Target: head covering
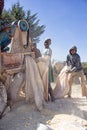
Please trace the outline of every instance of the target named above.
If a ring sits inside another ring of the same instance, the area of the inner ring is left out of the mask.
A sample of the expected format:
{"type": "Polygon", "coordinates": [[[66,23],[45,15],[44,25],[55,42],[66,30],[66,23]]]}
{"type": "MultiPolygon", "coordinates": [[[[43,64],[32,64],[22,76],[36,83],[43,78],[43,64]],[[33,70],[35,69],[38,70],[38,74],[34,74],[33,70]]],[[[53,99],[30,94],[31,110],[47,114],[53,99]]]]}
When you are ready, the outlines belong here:
{"type": "Polygon", "coordinates": [[[51,45],[51,39],[49,38],[50,39],[46,39],[44,43],[44,45],[51,45]]]}
{"type": "Polygon", "coordinates": [[[77,48],[78,47],[74,46],[69,50],[70,54],[72,50],[75,50],[77,53],[77,48]]]}

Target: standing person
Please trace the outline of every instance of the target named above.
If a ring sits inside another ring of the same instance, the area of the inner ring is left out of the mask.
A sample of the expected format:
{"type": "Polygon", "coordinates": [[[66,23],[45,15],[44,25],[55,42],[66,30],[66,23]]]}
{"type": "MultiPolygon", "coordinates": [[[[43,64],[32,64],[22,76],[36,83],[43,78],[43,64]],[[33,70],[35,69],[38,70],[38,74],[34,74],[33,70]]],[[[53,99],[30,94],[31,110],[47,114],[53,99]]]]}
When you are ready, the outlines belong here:
{"type": "Polygon", "coordinates": [[[79,54],[77,54],[77,48],[78,47],[74,46],[69,50],[69,55],[68,53],[66,62],[68,66],[71,66],[71,68],[68,72],[67,70],[67,73],[70,73],[69,83],[70,87],[68,95],[68,97],[71,97],[71,89],[73,81],[73,79],[77,76],[79,76],[81,80],[80,81],[82,89],[82,96],[86,96],[87,98],[87,90],[84,78],[84,74],[82,66],[81,61],[79,54]]]}
{"type": "Polygon", "coordinates": [[[38,44],[34,43],[31,45],[31,51],[35,53],[35,58],[37,58],[41,57],[41,53],[39,49],[38,50],[37,45],[38,44]]]}
{"type": "Polygon", "coordinates": [[[49,68],[48,79],[48,93],[50,94],[51,100],[52,101],[56,100],[54,99],[53,92],[51,86],[51,82],[53,82],[54,81],[53,76],[53,72],[51,62],[52,50],[49,46],[51,45],[51,39],[47,39],[46,41],[45,39],[44,46],[45,48],[43,50],[42,57],[45,57],[47,60],[47,64],[49,68]]]}

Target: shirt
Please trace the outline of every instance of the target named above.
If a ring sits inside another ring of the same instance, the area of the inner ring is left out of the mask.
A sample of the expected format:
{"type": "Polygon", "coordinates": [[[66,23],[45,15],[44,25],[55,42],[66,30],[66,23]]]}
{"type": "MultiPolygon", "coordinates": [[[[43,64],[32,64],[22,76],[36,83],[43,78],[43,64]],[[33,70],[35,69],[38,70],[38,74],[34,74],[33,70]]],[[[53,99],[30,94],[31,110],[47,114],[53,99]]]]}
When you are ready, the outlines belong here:
{"type": "Polygon", "coordinates": [[[68,66],[71,65],[71,69],[77,71],[83,70],[82,69],[82,64],[81,63],[80,56],[76,53],[72,55],[70,54],[67,55],[67,59],[66,62],[68,66]]]}
{"type": "Polygon", "coordinates": [[[46,55],[44,56],[49,55],[51,57],[52,56],[52,52],[51,48],[45,48],[42,53],[42,55],[46,55]]]}
{"type": "Polygon", "coordinates": [[[51,48],[44,48],[43,52],[42,53],[42,57],[44,57],[45,58],[48,65],[52,64],[51,63],[51,60],[52,52],[51,48]]]}

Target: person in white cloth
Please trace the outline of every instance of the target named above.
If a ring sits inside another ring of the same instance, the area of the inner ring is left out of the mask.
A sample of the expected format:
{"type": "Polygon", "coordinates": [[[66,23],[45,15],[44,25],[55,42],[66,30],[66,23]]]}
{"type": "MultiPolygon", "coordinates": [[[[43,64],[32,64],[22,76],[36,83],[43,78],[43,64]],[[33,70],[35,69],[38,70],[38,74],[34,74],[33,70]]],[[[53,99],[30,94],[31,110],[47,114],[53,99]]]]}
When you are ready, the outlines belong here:
{"type": "Polygon", "coordinates": [[[52,65],[51,64],[52,50],[49,46],[51,45],[51,39],[49,38],[50,39],[46,39],[44,43],[45,48],[43,49],[42,56],[43,57],[47,58],[47,64],[49,67],[48,80],[48,93],[50,94],[51,100],[52,101],[54,101],[55,100],[53,95],[53,91],[51,87],[51,82],[54,82],[53,73],[52,65]]]}

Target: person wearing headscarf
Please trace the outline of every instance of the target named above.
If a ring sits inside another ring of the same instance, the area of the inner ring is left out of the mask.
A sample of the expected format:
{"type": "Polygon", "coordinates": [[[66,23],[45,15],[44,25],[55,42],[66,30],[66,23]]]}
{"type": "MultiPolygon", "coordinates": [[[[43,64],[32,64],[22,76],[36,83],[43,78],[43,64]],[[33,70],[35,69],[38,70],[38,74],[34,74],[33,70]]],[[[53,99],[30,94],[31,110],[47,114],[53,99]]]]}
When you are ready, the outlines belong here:
{"type": "Polygon", "coordinates": [[[71,97],[71,92],[73,80],[76,76],[80,77],[81,80],[80,80],[82,91],[82,96],[86,96],[87,98],[87,89],[85,81],[84,76],[83,68],[81,63],[81,59],[78,53],[77,52],[77,47],[76,46],[72,46],[74,47],[70,48],[69,53],[67,56],[66,62],[68,66],[70,66],[71,69],[66,72],[70,74],[69,81],[70,89],[69,90],[68,97],[71,97]]]}
{"type": "Polygon", "coordinates": [[[52,49],[50,47],[51,43],[51,39],[49,38],[50,39],[46,39],[44,43],[44,48],[45,46],[44,50],[43,48],[42,57],[45,57],[47,60],[46,61],[49,68],[48,77],[48,93],[50,94],[51,100],[52,101],[54,101],[55,100],[53,95],[53,91],[51,87],[51,82],[54,82],[53,71],[51,63],[52,51],[52,49]]]}
{"type": "Polygon", "coordinates": [[[52,53],[52,49],[50,47],[51,43],[51,39],[47,39],[46,41],[45,39],[44,45],[45,49],[44,47],[42,55],[46,56],[50,56],[50,60],[51,59],[52,53]]]}

